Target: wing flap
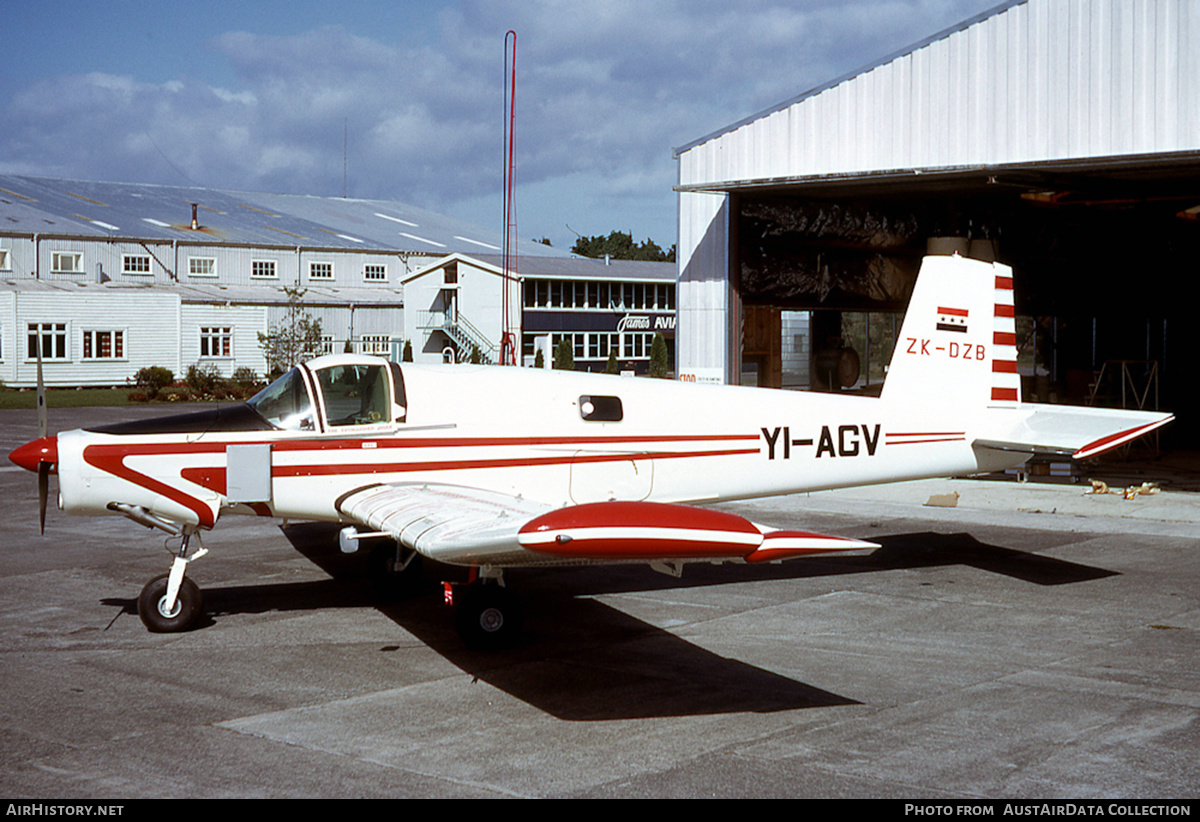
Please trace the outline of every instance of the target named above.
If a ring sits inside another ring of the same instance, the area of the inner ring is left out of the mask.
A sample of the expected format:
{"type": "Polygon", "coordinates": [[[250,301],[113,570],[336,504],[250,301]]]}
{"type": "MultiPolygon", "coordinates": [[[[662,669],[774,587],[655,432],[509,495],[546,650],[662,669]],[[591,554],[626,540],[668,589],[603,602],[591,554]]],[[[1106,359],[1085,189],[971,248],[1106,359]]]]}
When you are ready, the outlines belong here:
{"type": "Polygon", "coordinates": [[[373,530],[389,534],[401,544],[435,560],[453,564],[504,564],[524,552],[516,540],[518,529],[530,519],[549,510],[549,506],[506,494],[458,486],[427,484],[389,484],[365,487],[349,494],[337,502],[339,512],[373,530]]]}

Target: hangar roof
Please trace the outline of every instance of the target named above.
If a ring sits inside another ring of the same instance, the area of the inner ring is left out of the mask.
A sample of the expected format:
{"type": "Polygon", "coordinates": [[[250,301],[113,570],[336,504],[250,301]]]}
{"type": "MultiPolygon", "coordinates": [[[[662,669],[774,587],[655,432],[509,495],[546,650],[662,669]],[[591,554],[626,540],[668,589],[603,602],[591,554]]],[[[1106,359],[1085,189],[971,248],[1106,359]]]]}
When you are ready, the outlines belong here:
{"type": "MultiPolygon", "coordinates": [[[[95,238],[126,237],[149,241],[183,240],[216,244],[326,248],[442,254],[458,251],[501,251],[501,232],[393,201],[231,191],[190,186],[172,186],[0,175],[0,233],[35,234],[95,238]],[[197,228],[192,228],[193,203],[196,207],[197,228]]],[[[566,253],[534,242],[521,242],[518,250],[521,255],[557,256],[566,253]]]]}
{"type": "Polygon", "coordinates": [[[1027,168],[1055,175],[1088,167],[1129,174],[1169,161],[1173,168],[1200,169],[1200,66],[1200,18],[1194,0],[1130,3],[1125,0],[1012,0],[851,74],[839,78],[676,150],[680,191],[729,191],[838,185],[864,182],[923,187],[940,183],[956,187],[966,179],[985,183],[998,172],[1027,168]]]}

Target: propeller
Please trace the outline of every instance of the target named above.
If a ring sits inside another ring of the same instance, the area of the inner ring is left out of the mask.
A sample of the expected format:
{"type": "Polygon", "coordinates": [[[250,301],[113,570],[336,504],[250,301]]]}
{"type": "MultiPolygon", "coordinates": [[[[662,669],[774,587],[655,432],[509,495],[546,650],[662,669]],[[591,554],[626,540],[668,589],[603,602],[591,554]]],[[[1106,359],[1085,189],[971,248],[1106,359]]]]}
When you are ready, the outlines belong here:
{"type": "MultiPolygon", "coordinates": [[[[36,400],[38,420],[38,439],[44,441],[48,432],[48,421],[42,359],[41,340],[39,336],[36,347],[36,369],[37,391],[36,400]]],[[[39,504],[39,521],[40,533],[44,535],[49,485],[49,475],[53,464],[40,459],[37,464],[39,504]]]]}
{"type": "Polygon", "coordinates": [[[57,437],[48,435],[46,395],[43,375],[41,341],[40,337],[36,342],[35,349],[37,372],[38,439],[25,443],[10,453],[9,458],[14,464],[38,474],[39,513],[39,528],[44,535],[50,474],[56,470],[58,461],[57,448],[57,437]]]}

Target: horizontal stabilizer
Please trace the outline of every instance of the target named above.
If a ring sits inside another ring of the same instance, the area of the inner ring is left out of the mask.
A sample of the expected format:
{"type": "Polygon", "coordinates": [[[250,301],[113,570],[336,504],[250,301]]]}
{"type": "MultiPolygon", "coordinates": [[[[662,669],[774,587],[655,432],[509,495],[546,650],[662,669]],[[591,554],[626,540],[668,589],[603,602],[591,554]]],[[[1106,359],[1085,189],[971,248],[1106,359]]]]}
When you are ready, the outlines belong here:
{"type": "Polygon", "coordinates": [[[1055,455],[1080,459],[1090,458],[1122,445],[1159,428],[1175,418],[1169,413],[1047,405],[1022,405],[1019,410],[1030,413],[1008,429],[980,437],[972,443],[976,447],[1008,452],[1055,455]]]}

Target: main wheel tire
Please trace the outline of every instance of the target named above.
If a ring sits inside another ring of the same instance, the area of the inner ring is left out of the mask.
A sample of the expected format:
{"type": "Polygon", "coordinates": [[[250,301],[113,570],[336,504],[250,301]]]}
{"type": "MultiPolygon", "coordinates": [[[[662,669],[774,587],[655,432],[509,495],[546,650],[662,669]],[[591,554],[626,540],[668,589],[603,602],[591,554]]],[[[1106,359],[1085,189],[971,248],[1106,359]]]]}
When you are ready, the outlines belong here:
{"type": "Polygon", "coordinates": [[[518,600],[505,589],[495,585],[474,585],[460,587],[455,591],[454,602],[456,627],[461,638],[467,646],[481,651],[511,646],[521,634],[523,616],[518,600]]]}
{"type": "Polygon", "coordinates": [[[143,589],[138,599],[138,616],[149,631],[157,633],[168,633],[186,631],[193,627],[203,611],[203,600],[199,587],[189,578],[184,578],[177,596],[174,609],[168,613],[165,608],[169,575],[165,574],[150,580],[143,589]]]}

